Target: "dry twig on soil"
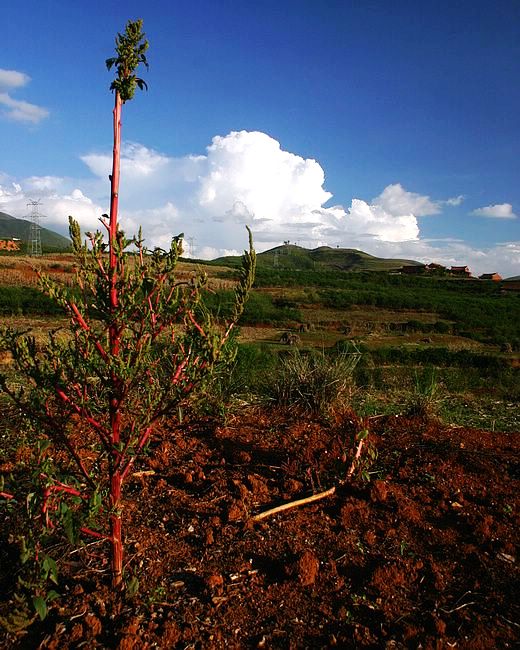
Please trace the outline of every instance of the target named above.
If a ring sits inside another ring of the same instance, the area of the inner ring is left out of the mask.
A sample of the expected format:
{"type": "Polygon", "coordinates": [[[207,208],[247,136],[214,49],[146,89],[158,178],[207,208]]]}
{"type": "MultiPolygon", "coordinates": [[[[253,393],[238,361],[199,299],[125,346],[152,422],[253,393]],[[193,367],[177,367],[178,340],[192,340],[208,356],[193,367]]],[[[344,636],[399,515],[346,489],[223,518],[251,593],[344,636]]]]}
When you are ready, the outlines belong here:
{"type": "MultiPolygon", "coordinates": [[[[322,492],[275,507],[251,517],[251,521],[256,522],[278,513],[324,499],[336,493],[336,486],[335,486],[322,492]]],[[[362,448],[366,438],[362,438],[359,442],[356,451],[356,453],[342,484],[349,480],[353,474],[358,461],[361,455],[362,448]]]]}

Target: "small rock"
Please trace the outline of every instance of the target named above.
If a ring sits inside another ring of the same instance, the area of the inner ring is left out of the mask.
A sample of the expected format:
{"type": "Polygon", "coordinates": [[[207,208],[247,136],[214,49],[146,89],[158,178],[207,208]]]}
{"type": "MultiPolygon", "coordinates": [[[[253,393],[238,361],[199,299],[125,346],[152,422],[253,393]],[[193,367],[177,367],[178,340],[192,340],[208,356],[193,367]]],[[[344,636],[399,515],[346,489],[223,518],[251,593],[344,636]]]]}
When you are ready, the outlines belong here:
{"type": "Polygon", "coordinates": [[[385,502],[388,497],[388,488],[385,482],[381,480],[376,480],[373,485],[371,491],[371,500],[375,502],[385,502]]]}
{"type": "Polygon", "coordinates": [[[315,583],[319,570],[319,561],[315,554],[311,550],[306,550],[301,556],[298,562],[298,574],[300,582],[303,586],[313,585],[315,583]]]}
{"type": "Polygon", "coordinates": [[[233,501],[230,506],[228,513],[228,521],[232,522],[241,520],[243,515],[242,504],[240,501],[233,501]]]}
{"type": "Polygon", "coordinates": [[[209,589],[215,592],[222,593],[223,586],[224,582],[223,576],[215,572],[206,578],[206,583],[209,589]]]}

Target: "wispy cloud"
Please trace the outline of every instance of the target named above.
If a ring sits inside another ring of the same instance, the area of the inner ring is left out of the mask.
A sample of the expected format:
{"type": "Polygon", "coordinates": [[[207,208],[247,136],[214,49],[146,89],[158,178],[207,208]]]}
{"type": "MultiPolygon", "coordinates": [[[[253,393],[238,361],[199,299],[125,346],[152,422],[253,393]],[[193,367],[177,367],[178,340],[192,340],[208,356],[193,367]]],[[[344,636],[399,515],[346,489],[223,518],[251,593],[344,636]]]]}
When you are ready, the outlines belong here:
{"type": "Polygon", "coordinates": [[[29,84],[30,78],[27,74],[13,70],[0,69],[0,103],[5,109],[1,114],[9,119],[23,123],[36,124],[49,116],[49,110],[23,100],[14,99],[11,95],[12,92],[29,84]]]}
{"type": "Polygon", "coordinates": [[[517,217],[513,210],[512,204],[508,203],[501,204],[494,204],[476,209],[470,213],[475,216],[492,218],[505,219],[513,219],[517,217]]]}
{"type": "Polygon", "coordinates": [[[460,196],[450,198],[445,201],[441,202],[449,206],[457,206],[461,205],[465,198],[465,196],[463,195],[458,195],[460,196]]]}

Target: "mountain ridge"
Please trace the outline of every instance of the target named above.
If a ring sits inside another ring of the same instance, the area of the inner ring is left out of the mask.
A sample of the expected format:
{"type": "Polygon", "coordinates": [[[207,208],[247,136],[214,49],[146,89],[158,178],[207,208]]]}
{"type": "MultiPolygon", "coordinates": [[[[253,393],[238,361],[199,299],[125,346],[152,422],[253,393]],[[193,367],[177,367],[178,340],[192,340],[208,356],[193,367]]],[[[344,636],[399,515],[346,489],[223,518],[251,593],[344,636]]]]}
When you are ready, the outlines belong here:
{"type": "MultiPolygon", "coordinates": [[[[20,219],[12,216],[7,213],[0,211],[0,239],[19,239],[22,245],[22,250],[27,248],[29,238],[31,222],[25,219],[20,219]]],[[[41,227],[41,240],[43,252],[55,252],[70,249],[71,243],[69,239],[47,228],[41,227]]]]}
{"type": "MultiPolygon", "coordinates": [[[[314,249],[308,249],[292,244],[283,244],[257,254],[257,262],[259,266],[297,270],[313,269],[351,271],[388,271],[397,270],[406,265],[421,265],[421,263],[413,260],[405,259],[382,258],[371,255],[357,249],[341,248],[334,248],[327,246],[321,246],[314,249]]],[[[211,263],[216,265],[236,267],[240,264],[241,256],[225,256],[214,259],[211,263]]]]}

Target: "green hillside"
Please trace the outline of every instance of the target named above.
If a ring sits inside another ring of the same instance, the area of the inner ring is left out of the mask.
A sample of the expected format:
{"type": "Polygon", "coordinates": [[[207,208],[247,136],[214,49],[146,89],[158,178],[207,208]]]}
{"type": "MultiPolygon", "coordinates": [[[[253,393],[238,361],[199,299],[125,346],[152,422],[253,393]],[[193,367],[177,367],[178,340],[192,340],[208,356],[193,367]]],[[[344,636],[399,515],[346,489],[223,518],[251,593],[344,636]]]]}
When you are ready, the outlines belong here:
{"type": "MultiPolygon", "coordinates": [[[[256,255],[259,266],[283,269],[318,270],[367,271],[388,271],[400,269],[404,265],[414,265],[419,263],[411,260],[379,258],[355,249],[335,248],[324,246],[311,250],[289,244],[285,244],[256,255]]],[[[228,256],[216,259],[212,263],[217,265],[234,267],[240,265],[240,258],[236,256],[228,256]]]]}
{"type": "MultiPolygon", "coordinates": [[[[16,218],[0,211],[0,239],[10,238],[19,239],[22,252],[26,251],[29,237],[30,227],[30,221],[16,218]]],[[[46,253],[62,251],[70,248],[70,240],[46,228],[41,227],[41,234],[42,251],[46,253]]]]}

